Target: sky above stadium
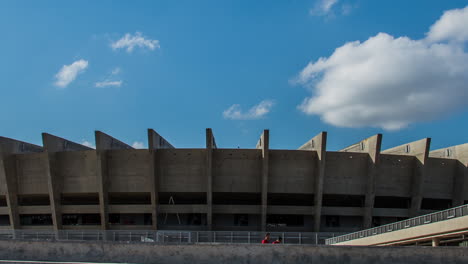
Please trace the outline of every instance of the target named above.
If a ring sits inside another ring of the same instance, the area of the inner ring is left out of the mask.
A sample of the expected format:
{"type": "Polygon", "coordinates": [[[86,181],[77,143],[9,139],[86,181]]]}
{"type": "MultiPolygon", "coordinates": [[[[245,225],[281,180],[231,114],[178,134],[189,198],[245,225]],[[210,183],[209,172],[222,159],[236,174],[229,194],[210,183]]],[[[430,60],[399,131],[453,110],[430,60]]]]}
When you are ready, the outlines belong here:
{"type": "Polygon", "coordinates": [[[468,0],[375,1],[371,0],[245,1],[9,1],[0,1],[0,103],[0,135],[41,145],[41,132],[47,132],[83,144],[94,145],[94,130],[101,130],[139,149],[147,146],[147,128],[153,128],[178,148],[202,148],[205,144],[205,128],[212,128],[219,148],[254,148],[263,129],[270,129],[270,148],[295,149],[320,132],[328,131],[328,150],[338,150],[377,133],[383,133],[383,149],[428,137],[432,137],[431,150],[468,142],[468,0]]]}

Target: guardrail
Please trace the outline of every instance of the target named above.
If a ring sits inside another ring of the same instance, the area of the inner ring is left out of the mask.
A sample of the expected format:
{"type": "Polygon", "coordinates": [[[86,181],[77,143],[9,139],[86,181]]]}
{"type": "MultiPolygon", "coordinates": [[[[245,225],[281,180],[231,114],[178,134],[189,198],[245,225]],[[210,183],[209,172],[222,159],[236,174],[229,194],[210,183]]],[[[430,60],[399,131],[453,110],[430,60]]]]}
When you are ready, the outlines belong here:
{"type": "Polygon", "coordinates": [[[326,239],[324,244],[330,245],[351,240],[358,239],[362,238],[405,229],[413,227],[447,220],[468,215],[468,204],[460,206],[433,213],[420,216],[404,220],[397,222],[376,227],[343,235],[326,239]]]}
{"type": "MultiPolygon", "coordinates": [[[[231,231],[165,231],[143,230],[61,230],[57,231],[49,230],[0,230],[0,240],[30,240],[53,241],[109,241],[131,243],[183,244],[204,243],[260,243],[264,237],[265,232],[231,231]]],[[[272,241],[281,236],[283,240],[283,244],[325,244],[325,239],[336,235],[340,235],[343,233],[313,232],[270,232],[272,241]]]]}

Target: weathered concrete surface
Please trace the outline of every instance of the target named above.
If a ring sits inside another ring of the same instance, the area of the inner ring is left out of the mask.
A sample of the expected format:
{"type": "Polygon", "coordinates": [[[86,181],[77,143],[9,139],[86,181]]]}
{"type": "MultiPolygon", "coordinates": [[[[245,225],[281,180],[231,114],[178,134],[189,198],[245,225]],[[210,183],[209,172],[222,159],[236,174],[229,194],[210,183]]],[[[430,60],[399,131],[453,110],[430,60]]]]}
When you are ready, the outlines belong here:
{"type": "Polygon", "coordinates": [[[335,263],[359,264],[376,263],[382,264],[441,263],[448,263],[455,264],[468,262],[468,251],[462,247],[442,247],[438,248],[422,247],[339,247],[332,246],[276,245],[220,244],[175,245],[132,244],[69,242],[6,241],[0,241],[0,259],[57,261],[106,262],[120,262],[145,264],[149,263],[162,264],[169,263],[173,264],[220,263],[242,264],[247,263],[318,263],[322,264],[335,263]]]}

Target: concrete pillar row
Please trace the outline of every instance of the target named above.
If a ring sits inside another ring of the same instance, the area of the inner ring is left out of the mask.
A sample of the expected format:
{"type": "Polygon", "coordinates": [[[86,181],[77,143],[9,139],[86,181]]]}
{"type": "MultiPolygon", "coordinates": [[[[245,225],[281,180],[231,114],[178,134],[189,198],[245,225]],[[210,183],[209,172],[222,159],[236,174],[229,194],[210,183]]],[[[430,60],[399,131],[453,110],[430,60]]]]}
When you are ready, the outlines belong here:
{"type": "Polygon", "coordinates": [[[457,161],[455,175],[453,175],[452,202],[452,206],[459,206],[464,204],[465,197],[465,193],[468,192],[465,188],[465,183],[468,179],[468,143],[463,144],[459,145],[432,151],[429,153],[429,157],[433,158],[456,159],[457,161]]]}
{"type": "Polygon", "coordinates": [[[8,208],[10,224],[11,229],[19,229],[20,225],[18,209],[17,196],[18,187],[17,187],[16,164],[16,160],[14,155],[10,155],[7,157],[0,157],[0,171],[1,169],[0,175],[4,175],[5,178],[0,179],[6,183],[6,199],[8,208]]]}
{"type": "Polygon", "coordinates": [[[163,149],[173,149],[174,146],[152,129],[148,129],[148,148],[150,155],[149,159],[149,163],[150,175],[154,175],[150,180],[152,186],[151,191],[152,220],[152,228],[156,231],[158,226],[157,222],[159,199],[159,155],[158,150],[163,149]]]}
{"type": "Polygon", "coordinates": [[[352,145],[339,151],[344,152],[367,153],[369,157],[367,172],[367,177],[365,198],[363,216],[363,228],[372,228],[372,223],[373,211],[375,199],[375,192],[376,178],[378,174],[379,170],[380,162],[380,155],[382,139],[382,134],[377,134],[352,145]]]}
{"type": "Polygon", "coordinates": [[[212,208],[213,206],[212,197],[213,189],[212,191],[213,185],[213,177],[212,173],[213,169],[213,149],[217,148],[214,136],[211,128],[207,128],[206,131],[206,172],[207,188],[206,192],[207,202],[207,206],[206,210],[207,214],[207,230],[211,231],[213,227],[213,212],[212,208]]]}
{"type": "Polygon", "coordinates": [[[411,206],[409,212],[409,217],[414,217],[420,215],[421,206],[423,197],[424,189],[424,184],[426,176],[426,171],[427,169],[425,165],[429,157],[429,153],[431,140],[430,138],[426,138],[418,141],[413,142],[382,151],[382,154],[399,155],[411,156],[415,157],[414,162],[413,176],[411,186],[411,195],[412,193],[411,202],[411,206]]]}
{"type": "Polygon", "coordinates": [[[43,155],[44,155],[45,164],[47,180],[48,191],[50,202],[50,207],[54,231],[62,230],[62,222],[61,203],[60,192],[62,184],[61,179],[57,176],[56,167],[56,152],[74,151],[93,150],[90,148],[85,146],[59,137],[46,133],[42,133],[42,138],[44,149],[43,155]]]}
{"type": "Polygon", "coordinates": [[[96,156],[97,158],[97,174],[99,197],[100,208],[101,224],[101,228],[105,230],[109,229],[109,209],[108,194],[109,176],[108,161],[109,151],[113,150],[126,149],[133,149],[132,147],[125,143],[107,134],[100,131],[95,131],[96,156]]]}
{"type": "Polygon", "coordinates": [[[6,188],[6,199],[8,210],[10,225],[11,229],[15,230],[20,228],[20,220],[18,210],[18,204],[17,195],[18,191],[17,174],[17,167],[16,154],[25,153],[38,153],[43,152],[43,148],[39,146],[9,138],[3,137],[0,136],[0,181],[5,182],[6,188]]]}
{"type": "Polygon", "coordinates": [[[316,151],[317,155],[314,159],[315,165],[314,178],[315,176],[314,187],[314,232],[320,232],[321,220],[322,205],[323,195],[323,187],[325,178],[326,158],[327,132],[321,132],[300,147],[299,150],[316,151]]]}
{"type": "Polygon", "coordinates": [[[261,149],[262,161],[261,189],[261,230],[266,232],[267,222],[267,218],[268,196],[268,189],[269,167],[269,130],[265,129],[262,134],[257,144],[256,148],[261,149]]]}

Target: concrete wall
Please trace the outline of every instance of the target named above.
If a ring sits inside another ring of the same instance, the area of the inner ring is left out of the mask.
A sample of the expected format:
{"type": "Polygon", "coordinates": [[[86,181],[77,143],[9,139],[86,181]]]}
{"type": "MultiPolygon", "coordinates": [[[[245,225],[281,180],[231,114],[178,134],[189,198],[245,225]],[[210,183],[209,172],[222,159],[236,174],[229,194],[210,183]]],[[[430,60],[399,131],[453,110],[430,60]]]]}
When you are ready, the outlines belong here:
{"type": "Polygon", "coordinates": [[[261,150],[253,149],[248,150],[244,149],[240,150],[236,149],[213,149],[213,192],[261,192],[261,171],[262,167],[261,158],[261,150]]]}
{"type": "Polygon", "coordinates": [[[150,173],[150,168],[151,156],[147,150],[135,150],[110,150],[107,155],[108,167],[108,178],[109,186],[107,187],[109,192],[150,192],[151,188],[150,177],[154,177],[150,173]]]}
{"type": "Polygon", "coordinates": [[[362,153],[338,152],[327,152],[327,159],[324,183],[324,194],[342,194],[365,195],[366,191],[367,175],[368,161],[369,157],[368,154],[362,153]]]}
{"type": "Polygon", "coordinates": [[[162,149],[158,151],[159,160],[157,168],[159,177],[159,192],[206,192],[205,167],[206,151],[203,149],[162,149]]]}
{"type": "Polygon", "coordinates": [[[380,161],[381,161],[378,175],[376,181],[376,196],[390,196],[407,197],[411,197],[411,186],[414,167],[414,157],[380,154],[380,161]]]}
{"type": "Polygon", "coordinates": [[[98,192],[97,173],[96,152],[92,150],[90,151],[66,152],[61,152],[57,153],[57,172],[58,178],[62,180],[62,193],[85,193],[98,192]]]}
{"type": "Polygon", "coordinates": [[[18,184],[18,194],[48,194],[47,177],[47,167],[46,169],[47,156],[43,153],[37,153],[32,154],[20,154],[16,155],[16,173],[18,184]]]}
{"type": "Polygon", "coordinates": [[[314,192],[315,177],[314,172],[316,160],[316,152],[308,151],[282,150],[270,150],[269,155],[270,163],[269,167],[270,171],[269,175],[268,188],[268,193],[308,193],[310,194],[314,192]]]}
{"type": "Polygon", "coordinates": [[[468,262],[468,253],[464,247],[439,248],[423,247],[347,247],[325,246],[287,245],[233,244],[235,245],[226,244],[171,245],[133,244],[68,242],[8,241],[0,241],[0,259],[56,261],[105,262],[139,263],[144,264],[163,264],[230,263],[234,264],[261,263],[310,263],[333,264],[337,263],[358,264],[411,264],[422,263],[431,264],[448,263],[459,264],[468,262]]]}

